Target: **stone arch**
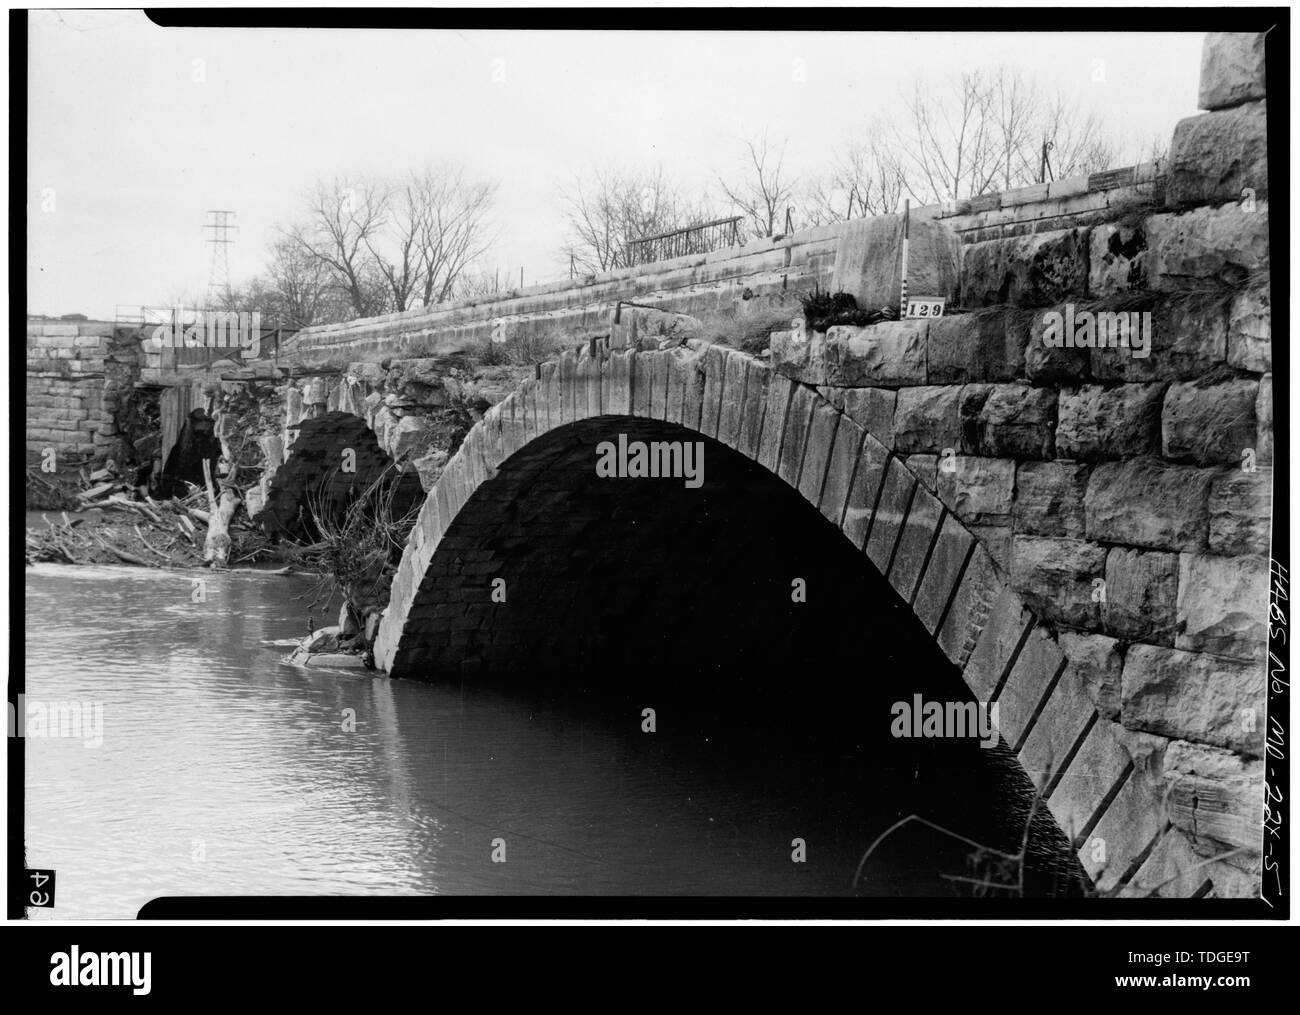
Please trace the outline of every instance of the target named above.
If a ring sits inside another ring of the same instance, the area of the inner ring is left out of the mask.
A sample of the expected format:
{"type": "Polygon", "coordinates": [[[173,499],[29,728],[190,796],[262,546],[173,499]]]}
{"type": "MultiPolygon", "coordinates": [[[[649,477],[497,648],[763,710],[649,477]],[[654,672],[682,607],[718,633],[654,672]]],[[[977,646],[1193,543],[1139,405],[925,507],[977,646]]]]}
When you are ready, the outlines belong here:
{"type": "MultiPolygon", "coordinates": [[[[1078,852],[1082,865],[1100,892],[1125,894],[1169,824],[1160,794],[1093,705],[1083,673],[1088,660],[1068,660],[1053,629],[1028,610],[986,548],[891,450],[813,389],[792,381],[751,356],[729,348],[692,342],[686,347],[657,352],[565,353],[489,411],[471,432],[426,499],[394,579],[391,598],[374,645],[378,667],[400,677],[410,640],[421,637],[410,611],[440,542],[470,498],[513,456],[527,453],[552,431],[595,417],[629,417],[694,430],[749,458],[799,493],[863,553],[909,607],[978,700],[997,703],[1000,734],[1078,852]]],[[[1206,886],[1189,883],[1185,894],[1201,894],[1206,886]]]]}
{"type": "Polygon", "coordinates": [[[393,509],[403,515],[423,499],[424,491],[414,472],[392,472],[393,460],[380,446],[377,436],[363,417],[339,409],[301,420],[292,427],[298,432],[287,460],[276,469],[269,481],[264,504],[253,520],[268,533],[311,541],[315,536],[309,513],[313,502],[320,502],[334,517],[340,517],[349,503],[382,476],[389,475],[395,485],[393,509]],[[345,463],[344,452],[352,453],[345,463]]]}

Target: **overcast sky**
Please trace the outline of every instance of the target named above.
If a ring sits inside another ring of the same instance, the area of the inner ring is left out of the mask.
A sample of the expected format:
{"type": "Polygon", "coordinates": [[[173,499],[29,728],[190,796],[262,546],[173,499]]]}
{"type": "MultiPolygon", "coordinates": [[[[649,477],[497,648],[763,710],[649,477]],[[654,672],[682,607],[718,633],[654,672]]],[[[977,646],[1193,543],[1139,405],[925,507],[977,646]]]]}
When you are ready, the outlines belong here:
{"type": "Polygon", "coordinates": [[[1169,138],[1177,119],[1195,113],[1202,34],[1101,34],[595,33],[161,29],[134,11],[32,12],[29,75],[29,311],[50,314],[77,312],[111,320],[116,304],[159,304],[206,287],[209,253],[202,227],[207,208],[236,209],[241,227],[230,255],[233,282],[257,272],[276,223],[291,219],[312,179],[351,170],[394,173],[442,159],[463,162],[472,173],[501,181],[495,220],[501,236],[486,268],[525,274],[528,284],[560,277],[567,269],[557,252],[564,237],[556,193],[573,174],[594,162],[654,167],[700,191],[734,159],[740,136],[767,128],[772,138],[788,138],[787,165],[798,174],[819,172],[864,122],[891,111],[916,77],[938,85],[955,72],[1008,65],[1095,111],[1127,147],[1123,164],[1140,160],[1151,137],[1169,138]],[[1104,60],[1104,82],[1093,81],[1097,60],[1104,60]],[[52,188],[54,211],[41,209],[52,188]]]}

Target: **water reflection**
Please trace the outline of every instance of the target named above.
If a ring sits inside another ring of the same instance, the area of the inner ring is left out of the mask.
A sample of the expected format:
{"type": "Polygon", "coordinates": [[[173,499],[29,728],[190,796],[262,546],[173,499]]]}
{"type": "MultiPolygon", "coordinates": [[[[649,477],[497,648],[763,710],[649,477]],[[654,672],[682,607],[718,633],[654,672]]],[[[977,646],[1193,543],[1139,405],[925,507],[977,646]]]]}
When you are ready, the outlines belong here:
{"type": "MultiPolygon", "coordinates": [[[[874,807],[869,773],[855,769],[852,760],[775,748],[760,758],[738,741],[666,732],[643,736],[639,708],[597,710],[520,691],[478,686],[439,686],[288,666],[274,641],[302,634],[306,624],[307,579],[245,573],[208,576],[205,603],[193,603],[190,575],[45,565],[27,570],[27,699],[97,701],[104,705],[104,744],[91,749],[70,738],[26,741],[26,834],[28,865],[58,871],[58,909],[33,911],[38,918],[132,918],[143,903],[159,895],[252,894],[844,894],[863,847],[903,804],[874,807]],[[791,864],[791,842],[796,835],[808,842],[808,863],[791,864]],[[506,863],[492,863],[493,839],[505,841],[506,863]]],[[[964,868],[964,849],[932,839],[901,837],[872,869],[876,894],[936,894],[951,890],[934,872],[964,868]]]]}

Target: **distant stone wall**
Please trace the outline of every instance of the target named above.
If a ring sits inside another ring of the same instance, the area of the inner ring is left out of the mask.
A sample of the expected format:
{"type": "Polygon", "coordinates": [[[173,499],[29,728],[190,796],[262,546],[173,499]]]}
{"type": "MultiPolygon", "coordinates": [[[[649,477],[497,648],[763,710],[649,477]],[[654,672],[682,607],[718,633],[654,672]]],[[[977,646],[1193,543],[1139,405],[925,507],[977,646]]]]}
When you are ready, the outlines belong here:
{"type": "Polygon", "coordinates": [[[29,452],[40,452],[53,447],[57,453],[84,456],[107,454],[117,443],[116,413],[138,373],[139,344],[132,332],[120,333],[111,322],[59,322],[29,321],[26,330],[26,447],[29,452]]]}

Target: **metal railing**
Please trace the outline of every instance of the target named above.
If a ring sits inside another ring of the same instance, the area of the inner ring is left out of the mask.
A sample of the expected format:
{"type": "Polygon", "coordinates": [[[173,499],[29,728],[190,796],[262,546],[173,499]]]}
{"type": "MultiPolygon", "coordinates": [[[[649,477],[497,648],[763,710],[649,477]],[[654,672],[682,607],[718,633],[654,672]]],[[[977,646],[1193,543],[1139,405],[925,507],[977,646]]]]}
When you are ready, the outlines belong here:
{"type": "MultiPolygon", "coordinates": [[[[151,329],[159,325],[165,325],[175,329],[185,329],[201,322],[210,311],[182,307],[153,305],[116,305],[114,324],[151,329]]],[[[243,359],[239,351],[229,347],[199,346],[164,347],[161,351],[163,369],[174,369],[178,367],[204,367],[223,358],[243,359]]],[[[264,325],[259,328],[258,360],[277,360],[281,344],[302,329],[264,325]]]]}
{"type": "Polygon", "coordinates": [[[738,244],[740,216],[716,220],[665,233],[630,241],[625,248],[625,267],[649,264],[678,257],[709,252],[738,244]]]}

